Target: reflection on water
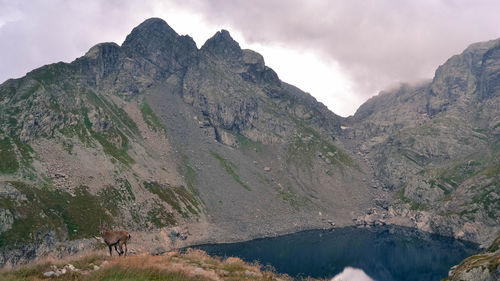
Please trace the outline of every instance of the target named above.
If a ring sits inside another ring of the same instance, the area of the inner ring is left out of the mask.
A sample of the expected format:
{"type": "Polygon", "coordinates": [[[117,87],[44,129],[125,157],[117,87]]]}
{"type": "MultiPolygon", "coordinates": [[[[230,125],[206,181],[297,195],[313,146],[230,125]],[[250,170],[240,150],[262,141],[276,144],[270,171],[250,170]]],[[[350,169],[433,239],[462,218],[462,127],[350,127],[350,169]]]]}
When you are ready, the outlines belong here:
{"type": "Polygon", "coordinates": [[[330,231],[319,230],[302,232],[273,238],[259,239],[245,242],[228,244],[202,245],[195,247],[217,256],[237,256],[248,262],[257,261],[264,265],[272,265],[279,273],[286,273],[292,276],[308,276],[322,278],[331,278],[340,273],[347,267],[360,269],[374,280],[398,281],[409,280],[439,280],[447,276],[449,268],[468,256],[478,252],[477,245],[436,235],[431,235],[405,228],[390,227],[373,229],[351,228],[343,228],[330,231]]]}
{"type": "Polygon", "coordinates": [[[363,270],[355,268],[350,267],[346,267],[342,272],[336,275],[332,278],[332,281],[375,281],[367,275],[363,270]]]}

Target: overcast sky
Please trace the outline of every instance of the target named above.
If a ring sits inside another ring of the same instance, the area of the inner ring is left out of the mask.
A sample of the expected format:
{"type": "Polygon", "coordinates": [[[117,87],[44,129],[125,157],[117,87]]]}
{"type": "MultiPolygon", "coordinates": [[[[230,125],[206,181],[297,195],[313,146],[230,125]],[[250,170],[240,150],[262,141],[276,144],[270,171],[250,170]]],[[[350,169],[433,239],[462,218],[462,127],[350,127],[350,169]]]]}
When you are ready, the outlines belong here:
{"type": "Polygon", "coordinates": [[[413,82],[431,78],[436,68],[454,54],[459,53],[471,43],[500,38],[500,1],[464,0],[348,0],[251,0],[122,0],[74,0],[0,0],[0,83],[9,78],[16,78],[37,67],[50,63],[61,61],[69,62],[82,55],[95,43],[112,41],[121,44],[131,29],[150,17],[162,17],[179,34],[188,34],[194,38],[199,47],[219,29],[227,29],[243,48],[253,49],[263,55],[267,64],[277,72],[281,79],[310,93],[336,113],[345,116],[353,114],[362,102],[382,90],[402,82],[413,82]]]}

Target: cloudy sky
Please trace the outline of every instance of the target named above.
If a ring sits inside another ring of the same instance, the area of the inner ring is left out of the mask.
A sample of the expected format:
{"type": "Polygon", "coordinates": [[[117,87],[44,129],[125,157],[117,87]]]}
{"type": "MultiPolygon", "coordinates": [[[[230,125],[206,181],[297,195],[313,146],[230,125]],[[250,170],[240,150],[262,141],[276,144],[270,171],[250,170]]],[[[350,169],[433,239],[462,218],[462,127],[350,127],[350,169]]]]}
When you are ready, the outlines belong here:
{"type": "Polygon", "coordinates": [[[360,104],[378,92],[401,82],[414,82],[432,78],[435,69],[453,54],[459,53],[471,43],[500,38],[500,1],[472,0],[307,0],[141,0],[85,0],[0,0],[0,83],[7,79],[20,77],[30,70],[48,63],[60,61],[69,62],[82,55],[95,43],[112,41],[121,44],[131,29],[149,17],[161,17],[180,34],[188,34],[194,38],[199,47],[219,29],[227,29],[243,48],[254,49],[264,56],[267,65],[273,68],[284,81],[293,84],[310,93],[336,113],[345,116],[353,114],[360,104]]]}

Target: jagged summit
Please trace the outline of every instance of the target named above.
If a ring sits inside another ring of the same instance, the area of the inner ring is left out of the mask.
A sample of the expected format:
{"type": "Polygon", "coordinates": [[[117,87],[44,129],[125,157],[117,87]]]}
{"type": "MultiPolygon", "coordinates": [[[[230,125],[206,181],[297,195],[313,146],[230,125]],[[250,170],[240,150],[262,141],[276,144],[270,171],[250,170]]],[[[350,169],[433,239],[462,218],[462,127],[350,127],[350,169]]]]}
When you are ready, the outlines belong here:
{"type": "Polygon", "coordinates": [[[223,29],[223,30],[217,32],[214,36],[207,40],[205,44],[202,46],[201,50],[206,51],[217,57],[221,58],[230,59],[236,59],[241,57],[242,51],[238,43],[233,39],[228,31],[223,29]]]}
{"type": "Polygon", "coordinates": [[[193,63],[193,60],[197,55],[198,50],[194,41],[190,36],[181,36],[170,27],[164,20],[157,18],[152,18],[145,21],[131,31],[121,46],[123,53],[126,57],[133,58],[142,65],[154,65],[155,68],[159,68],[155,73],[161,77],[164,73],[168,73],[180,69],[184,69],[189,65],[193,63]]]}
{"type": "Polygon", "coordinates": [[[179,36],[164,20],[157,18],[152,18],[145,21],[135,28],[132,31],[126,38],[122,45],[122,48],[128,57],[146,57],[152,59],[159,57],[168,57],[173,52],[178,52],[183,50],[187,52],[197,50],[195,42],[188,36],[179,36]]]}
{"type": "Polygon", "coordinates": [[[481,42],[474,43],[469,45],[463,52],[462,54],[472,52],[479,52],[483,53],[488,50],[495,47],[496,46],[500,45],[500,38],[497,38],[497,39],[481,42]]]}
{"type": "Polygon", "coordinates": [[[102,56],[102,57],[106,57],[111,54],[113,54],[119,52],[120,46],[117,44],[113,42],[107,42],[103,43],[99,43],[90,48],[84,56],[85,57],[92,59],[97,59],[102,56]]]}
{"type": "Polygon", "coordinates": [[[151,18],[146,20],[138,26],[134,28],[130,34],[126,38],[122,45],[123,47],[130,46],[128,45],[134,46],[134,42],[142,40],[149,41],[154,40],[158,40],[163,41],[172,40],[179,36],[163,19],[157,18],[151,18]]]}

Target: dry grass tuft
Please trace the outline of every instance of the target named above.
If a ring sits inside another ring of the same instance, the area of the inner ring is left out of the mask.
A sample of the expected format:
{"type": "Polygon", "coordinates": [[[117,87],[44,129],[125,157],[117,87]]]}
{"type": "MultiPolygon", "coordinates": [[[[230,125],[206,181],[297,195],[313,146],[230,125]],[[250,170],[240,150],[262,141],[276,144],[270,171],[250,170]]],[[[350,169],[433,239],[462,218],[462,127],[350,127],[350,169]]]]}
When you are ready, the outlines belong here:
{"type": "Polygon", "coordinates": [[[257,263],[252,264],[246,263],[239,258],[232,257],[224,259],[211,257],[203,251],[199,250],[188,249],[185,253],[171,252],[161,256],[154,256],[147,254],[123,257],[111,257],[88,253],[77,258],[59,260],[48,258],[36,264],[0,273],[0,281],[7,280],[11,281],[20,280],[77,280],[87,281],[104,280],[124,281],[141,280],[207,281],[234,280],[257,280],[268,281],[275,280],[286,281],[294,279],[286,275],[280,275],[268,269],[264,269],[257,263]],[[65,274],[55,278],[43,278],[43,273],[63,266],[69,263],[73,264],[79,271],[65,274]],[[96,266],[100,269],[95,270],[96,266]]]}

